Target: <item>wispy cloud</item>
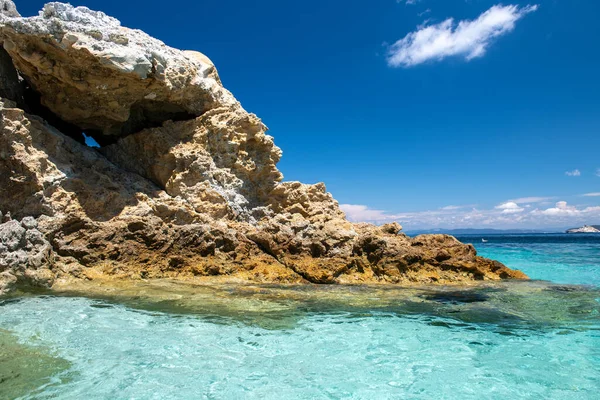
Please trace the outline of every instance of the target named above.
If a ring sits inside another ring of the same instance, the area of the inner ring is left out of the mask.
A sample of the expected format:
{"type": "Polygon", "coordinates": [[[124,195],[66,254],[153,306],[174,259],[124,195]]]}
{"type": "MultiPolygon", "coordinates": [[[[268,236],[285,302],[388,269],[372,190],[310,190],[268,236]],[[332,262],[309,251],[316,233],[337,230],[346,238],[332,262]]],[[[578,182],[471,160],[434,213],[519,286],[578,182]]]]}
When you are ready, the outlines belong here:
{"type": "Polygon", "coordinates": [[[565,172],[565,175],[573,177],[577,177],[581,176],[581,172],[577,169],[570,171],[565,172]]]}
{"type": "Polygon", "coordinates": [[[596,171],[596,176],[600,177],[600,169],[599,167],[596,171]]]}
{"type": "Polygon", "coordinates": [[[524,198],[519,198],[510,200],[508,201],[513,202],[519,204],[526,204],[539,203],[546,202],[546,201],[554,199],[554,197],[522,197],[524,198]]]}
{"type": "Polygon", "coordinates": [[[390,47],[387,60],[389,65],[393,67],[409,67],[433,60],[440,60],[450,56],[464,56],[467,61],[484,55],[487,49],[494,39],[513,30],[516,22],[527,14],[537,10],[538,5],[532,5],[521,7],[514,5],[503,6],[497,5],[492,7],[474,20],[465,20],[455,23],[454,19],[450,18],[438,24],[421,26],[415,31],[410,33],[390,47]]]}
{"type": "Polygon", "coordinates": [[[457,210],[465,208],[465,206],[450,205],[448,206],[446,206],[439,209],[443,210],[457,210]]]}
{"type": "MultiPolygon", "coordinates": [[[[405,4],[410,5],[414,5],[421,1],[422,0],[406,0],[405,3],[405,4]]],[[[398,0],[398,2],[402,2],[402,0],[398,0]]]]}
{"type": "Polygon", "coordinates": [[[379,223],[384,222],[395,221],[400,219],[400,215],[390,214],[382,210],[371,209],[364,205],[340,204],[340,208],[345,212],[347,219],[353,222],[368,222],[379,223]]]}
{"type": "Polygon", "coordinates": [[[584,194],[581,196],[588,197],[600,197],[600,192],[594,192],[596,193],[590,193],[584,194]]]}

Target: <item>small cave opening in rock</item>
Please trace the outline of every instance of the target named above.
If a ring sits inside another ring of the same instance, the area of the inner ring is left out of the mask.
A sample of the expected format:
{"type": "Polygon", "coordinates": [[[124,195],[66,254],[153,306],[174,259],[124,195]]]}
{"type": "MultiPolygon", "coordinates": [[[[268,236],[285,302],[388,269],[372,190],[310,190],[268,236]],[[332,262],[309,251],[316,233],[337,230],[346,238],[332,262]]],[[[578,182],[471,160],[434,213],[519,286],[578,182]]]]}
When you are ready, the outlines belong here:
{"type": "Polygon", "coordinates": [[[91,116],[89,120],[79,123],[73,123],[66,121],[43,104],[42,95],[14,66],[10,57],[0,46],[0,70],[4,72],[2,78],[10,72],[14,75],[9,77],[12,81],[19,82],[9,87],[10,91],[0,93],[4,97],[13,100],[27,112],[43,119],[54,128],[78,142],[94,148],[100,148],[117,143],[119,139],[146,129],[160,127],[167,121],[182,121],[191,120],[199,116],[190,112],[182,105],[156,99],[141,99],[130,106],[128,121],[111,121],[98,117],[91,116]]]}
{"type": "Polygon", "coordinates": [[[121,138],[145,129],[159,127],[168,120],[177,121],[191,120],[197,117],[196,115],[186,112],[182,107],[165,102],[142,101],[135,104],[132,108],[129,120],[119,126],[109,134],[104,134],[100,129],[83,129],[76,125],[63,120],[41,103],[41,95],[25,81],[23,81],[23,88],[25,107],[28,113],[39,116],[52,126],[64,134],[81,143],[93,148],[99,148],[114,144],[121,138]]]}
{"type": "Polygon", "coordinates": [[[74,124],[65,121],[53,112],[47,107],[42,104],[40,94],[24,80],[23,83],[23,90],[25,109],[28,113],[35,115],[44,119],[47,123],[55,128],[62,133],[80,143],[92,148],[99,148],[118,142],[119,136],[104,135],[100,130],[90,129],[84,129],[74,124]]]}
{"type": "Polygon", "coordinates": [[[122,124],[116,126],[108,132],[92,128],[83,128],[63,120],[41,103],[41,95],[24,80],[24,99],[26,111],[42,118],[49,124],[64,134],[89,147],[100,148],[117,143],[119,139],[146,129],[160,127],[167,121],[182,121],[194,119],[198,116],[187,112],[180,106],[166,102],[157,102],[145,100],[137,103],[132,106],[129,119],[122,124]]]}
{"type": "Polygon", "coordinates": [[[42,118],[50,125],[62,133],[80,143],[92,148],[99,148],[116,143],[120,136],[104,135],[100,130],[90,129],[84,129],[74,124],[65,121],[41,103],[41,95],[25,81],[23,81],[24,88],[23,89],[25,108],[27,112],[42,118]]]}
{"type": "Polygon", "coordinates": [[[187,111],[182,106],[164,101],[149,100],[145,99],[137,102],[131,106],[129,119],[119,126],[118,135],[122,137],[138,132],[144,129],[160,127],[167,121],[184,121],[193,119],[198,116],[187,111]]]}
{"type": "Polygon", "coordinates": [[[24,80],[24,98],[26,111],[31,114],[39,116],[56,129],[80,143],[85,144],[85,139],[83,135],[83,130],[75,125],[64,121],[41,103],[41,95],[24,80]]]}

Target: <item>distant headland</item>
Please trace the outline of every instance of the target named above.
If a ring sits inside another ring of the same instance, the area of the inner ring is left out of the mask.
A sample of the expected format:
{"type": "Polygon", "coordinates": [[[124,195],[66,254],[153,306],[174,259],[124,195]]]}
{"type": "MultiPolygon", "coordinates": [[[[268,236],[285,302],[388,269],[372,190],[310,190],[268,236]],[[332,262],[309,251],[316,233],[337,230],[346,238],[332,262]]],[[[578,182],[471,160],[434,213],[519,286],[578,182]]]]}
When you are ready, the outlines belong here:
{"type": "Polygon", "coordinates": [[[577,228],[568,229],[565,233],[600,233],[600,225],[584,225],[583,227],[577,228]]]}

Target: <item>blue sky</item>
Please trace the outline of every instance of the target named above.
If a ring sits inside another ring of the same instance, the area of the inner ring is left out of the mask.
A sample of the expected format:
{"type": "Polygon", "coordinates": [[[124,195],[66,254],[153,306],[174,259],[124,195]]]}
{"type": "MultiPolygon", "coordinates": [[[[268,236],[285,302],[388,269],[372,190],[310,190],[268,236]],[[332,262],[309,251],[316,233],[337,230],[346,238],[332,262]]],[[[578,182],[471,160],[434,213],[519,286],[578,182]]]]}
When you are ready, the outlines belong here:
{"type": "MultiPolygon", "coordinates": [[[[407,1],[385,0],[307,0],[300,2],[269,0],[254,2],[227,0],[185,1],[153,1],[74,0],[70,3],[101,10],[121,20],[124,26],[142,29],[173,47],[202,51],[215,62],[225,86],[234,93],[246,109],[261,116],[285,154],[279,166],[287,179],[311,183],[323,181],[353,220],[399,220],[408,229],[482,227],[517,228],[574,226],[585,223],[600,224],[600,51],[599,2],[591,0],[554,0],[533,2],[473,0],[417,0],[407,1]]],[[[22,0],[16,3],[22,15],[34,15],[42,6],[44,1],[22,0]]]]}

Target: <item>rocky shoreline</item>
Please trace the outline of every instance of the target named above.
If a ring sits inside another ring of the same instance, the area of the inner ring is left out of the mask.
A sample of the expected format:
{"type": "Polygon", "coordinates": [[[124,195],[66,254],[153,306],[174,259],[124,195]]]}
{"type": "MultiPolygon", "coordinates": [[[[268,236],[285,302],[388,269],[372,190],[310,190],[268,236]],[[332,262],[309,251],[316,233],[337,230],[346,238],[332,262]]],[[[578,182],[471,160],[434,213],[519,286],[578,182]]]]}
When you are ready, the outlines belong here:
{"type": "Polygon", "coordinates": [[[245,111],[237,100],[223,87],[214,64],[201,53],[174,49],[140,31],[122,27],[118,21],[100,12],[60,3],[47,3],[37,17],[22,18],[11,0],[0,0],[0,122],[0,293],[25,285],[50,287],[57,281],[104,279],[133,279],[172,278],[195,281],[219,278],[236,282],[446,284],[485,280],[526,279],[525,274],[510,269],[500,263],[477,256],[475,249],[447,235],[425,235],[409,238],[397,223],[380,226],[350,223],[322,182],[314,185],[284,181],[276,165],[282,154],[258,117],[245,111]],[[82,133],[92,136],[101,146],[100,150],[85,146],[82,133]]]}

